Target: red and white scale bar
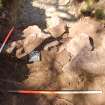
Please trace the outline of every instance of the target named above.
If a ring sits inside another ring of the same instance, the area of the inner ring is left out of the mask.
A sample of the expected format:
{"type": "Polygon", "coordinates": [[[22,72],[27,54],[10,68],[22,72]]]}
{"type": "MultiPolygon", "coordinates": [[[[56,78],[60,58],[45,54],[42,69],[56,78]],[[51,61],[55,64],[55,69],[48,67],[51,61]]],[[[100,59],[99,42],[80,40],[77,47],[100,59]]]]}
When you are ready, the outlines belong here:
{"type": "Polygon", "coordinates": [[[3,42],[3,43],[0,48],[0,53],[1,53],[5,45],[9,38],[12,34],[12,32],[13,32],[15,28],[13,27],[12,27],[8,34],[6,36],[3,42]]]}
{"type": "Polygon", "coordinates": [[[100,90],[88,90],[86,91],[82,90],[84,91],[80,90],[75,91],[77,90],[63,90],[55,91],[51,90],[53,91],[47,90],[11,90],[13,91],[9,91],[7,92],[12,93],[25,94],[102,94],[102,91],[100,90]]]}

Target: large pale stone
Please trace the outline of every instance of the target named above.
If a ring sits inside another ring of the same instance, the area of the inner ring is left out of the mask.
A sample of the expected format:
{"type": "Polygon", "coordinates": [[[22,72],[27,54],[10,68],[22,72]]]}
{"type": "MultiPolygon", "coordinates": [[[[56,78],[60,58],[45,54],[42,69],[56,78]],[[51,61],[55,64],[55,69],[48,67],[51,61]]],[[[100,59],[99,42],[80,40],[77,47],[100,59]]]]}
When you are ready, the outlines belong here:
{"type": "Polygon", "coordinates": [[[22,35],[23,39],[15,41],[9,44],[11,45],[9,47],[8,45],[7,52],[12,53],[12,52],[14,49],[15,47],[16,49],[16,56],[19,58],[26,56],[28,54],[41,44],[44,39],[50,36],[46,35],[45,37],[45,34],[43,34],[38,26],[34,25],[32,26],[31,26],[28,27],[24,30],[22,35]]]}
{"type": "Polygon", "coordinates": [[[67,51],[70,52],[72,57],[76,57],[82,50],[85,46],[87,49],[87,50],[91,50],[91,48],[92,48],[90,44],[89,37],[88,35],[84,33],[81,33],[79,34],[69,41],[68,42],[66,45],[67,46],[65,46],[67,51]]]}
{"type": "Polygon", "coordinates": [[[85,49],[84,48],[80,54],[79,52],[79,54],[76,58],[72,60],[71,65],[76,69],[74,70],[78,69],[76,68],[81,69],[94,74],[105,74],[105,52],[104,54],[105,50],[105,46],[104,48],[105,44],[104,46],[105,41],[103,41],[102,45],[98,48],[93,51],[88,51],[85,49]]]}
{"type": "Polygon", "coordinates": [[[71,26],[69,30],[69,33],[70,37],[74,37],[74,36],[79,34],[84,33],[92,37],[93,35],[94,37],[94,35],[99,28],[100,28],[99,24],[100,23],[88,17],[85,18],[83,18],[78,21],[71,26]]]}
{"type": "Polygon", "coordinates": [[[38,26],[34,25],[33,26],[29,26],[25,29],[23,31],[23,37],[25,37],[32,36],[38,38],[36,37],[41,37],[42,33],[41,34],[41,30],[38,26]]]}
{"type": "Polygon", "coordinates": [[[19,59],[20,58],[28,54],[41,44],[43,40],[43,36],[41,31],[39,27],[35,26],[30,26],[23,31],[23,35],[24,39],[20,42],[20,46],[19,48],[17,43],[17,48],[16,55],[19,59]]]}
{"type": "Polygon", "coordinates": [[[58,37],[62,35],[66,30],[66,24],[58,17],[52,17],[49,21],[49,26],[47,30],[50,34],[51,33],[52,36],[54,37],[58,37]]]}

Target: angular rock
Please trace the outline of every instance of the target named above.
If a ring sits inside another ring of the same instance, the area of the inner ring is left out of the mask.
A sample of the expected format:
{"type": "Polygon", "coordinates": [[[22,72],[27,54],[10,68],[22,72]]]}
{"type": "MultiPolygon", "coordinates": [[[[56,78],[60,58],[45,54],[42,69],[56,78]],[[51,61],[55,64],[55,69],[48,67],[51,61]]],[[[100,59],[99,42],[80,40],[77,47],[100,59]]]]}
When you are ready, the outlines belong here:
{"type": "Polygon", "coordinates": [[[63,51],[57,54],[56,57],[56,61],[58,62],[63,66],[69,62],[70,62],[71,57],[69,53],[65,50],[63,50],[63,51]]]}
{"type": "Polygon", "coordinates": [[[6,52],[9,54],[12,53],[14,49],[16,46],[16,42],[13,42],[9,44],[7,50],[6,48],[6,52]]]}
{"type": "Polygon", "coordinates": [[[81,34],[77,34],[79,35],[74,37],[69,41],[68,42],[65,46],[65,49],[70,53],[73,58],[77,56],[82,50],[84,47],[88,50],[91,50],[92,48],[90,44],[89,36],[88,35],[84,33],[79,33],[81,34]]]}
{"type": "Polygon", "coordinates": [[[32,25],[34,26],[30,26],[26,28],[23,32],[23,36],[22,34],[23,39],[19,40],[16,41],[11,43],[9,47],[7,48],[7,52],[12,52],[15,47],[16,49],[16,57],[20,58],[26,56],[28,54],[41,44],[44,39],[48,37],[43,36],[46,34],[43,34],[38,26],[32,25]]]}
{"type": "Polygon", "coordinates": [[[99,22],[92,19],[88,17],[84,18],[83,18],[78,21],[71,26],[69,30],[69,36],[72,37],[73,37],[79,34],[84,33],[90,36],[91,37],[93,37],[97,31],[100,27],[99,25],[100,23],[99,22]]]}
{"type": "Polygon", "coordinates": [[[25,37],[32,36],[38,38],[36,37],[41,38],[42,32],[41,34],[41,30],[38,26],[34,25],[33,26],[29,26],[25,29],[23,31],[23,37],[25,37]]]}
{"type": "Polygon", "coordinates": [[[66,30],[66,25],[60,18],[56,17],[52,17],[50,21],[50,24],[47,30],[50,34],[51,33],[52,36],[56,38],[56,37],[60,37],[66,30]]]}
{"type": "MultiPolygon", "coordinates": [[[[76,70],[78,67],[78,69],[87,71],[87,72],[99,75],[105,74],[105,61],[104,63],[105,59],[105,52],[104,54],[105,50],[104,44],[101,45],[101,46],[93,51],[88,51],[85,49],[83,49],[81,53],[80,52],[76,58],[72,60],[71,64],[74,69],[76,70]]],[[[105,43],[105,41],[102,42],[105,43]]]]}
{"type": "Polygon", "coordinates": [[[50,48],[58,45],[59,43],[57,40],[52,42],[51,42],[45,45],[44,50],[48,50],[50,48]]]}

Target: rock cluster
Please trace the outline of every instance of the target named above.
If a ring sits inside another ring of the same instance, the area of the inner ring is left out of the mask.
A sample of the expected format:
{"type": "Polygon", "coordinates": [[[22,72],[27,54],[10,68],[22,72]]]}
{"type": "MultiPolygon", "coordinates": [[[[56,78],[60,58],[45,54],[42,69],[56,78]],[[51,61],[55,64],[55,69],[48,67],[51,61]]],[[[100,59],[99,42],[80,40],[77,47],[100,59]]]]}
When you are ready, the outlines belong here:
{"type": "MultiPolygon", "coordinates": [[[[102,78],[105,72],[105,62],[104,64],[105,56],[104,52],[105,50],[105,45],[104,47],[105,40],[104,31],[105,29],[101,30],[100,29],[101,24],[98,22],[89,18],[85,18],[78,21],[72,25],[68,33],[65,27],[66,25],[59,21],[59,23],[53,27],[51,27],[45,30],[46,32],[41,31],[39,27],[35,26],[35,25],[27,27],[23,32],[23,36],[22,34],[23,39],[11,43],[6,50],[8,53],[12,53],[14,48],[16,48],[16,57],[20,59],[28,54],[32,51],[39,47],[40,49],[41,54],[42,58],[40,62],[35,62],[31,64],[27,64],[28,70],[29,68],[30,72],[29,78],[22,82],[29,88],[30,87],[38,88],[57,89],[65,90],[63,89],[73,89],[78,90],[85,89],[83,90],[90,89],[99,89],[103,91],[102,95],[95,95],[93,96],[89,95],[85,95],[84,102],[80,102],[82,103],[78,105],[83,105],[85,101],[86,105],[94,104],[97,105],[103,104],[105,103],[104,98],[105,97],[104,92],[105,88],[102,88],[105,86],[105,82],[103,84],[99,81],[101,77],[104,82],[105,78],[102,78]],[[94,96],[97,100],[97,103],[93,100],[94,96]],[[98,41],[102,42],[100,44],[96,44],[100,42],[98,41]]],[[[59,95],[55,98],[55,96],[52,96],[47,100],[55,99],[53,104],[56,105],[72,105],[77,104],[80,100],[80,96],[76,95],[59,95]]]]}

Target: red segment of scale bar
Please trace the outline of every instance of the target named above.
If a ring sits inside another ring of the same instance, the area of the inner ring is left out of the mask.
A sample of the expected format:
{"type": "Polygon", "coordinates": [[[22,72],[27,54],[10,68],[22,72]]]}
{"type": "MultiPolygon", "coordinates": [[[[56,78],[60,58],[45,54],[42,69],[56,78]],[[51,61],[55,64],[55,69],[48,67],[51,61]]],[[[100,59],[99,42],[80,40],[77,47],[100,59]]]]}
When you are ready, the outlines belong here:
{"type": "Polygon", "coordinates": [[[0,48],[0,53],[1,53],[5,45],[9,38],[12,34],[12,32],[13,32],[15,28],[13,27],[12,27],[8,34],[6,36],[3,42],[3,43],[0,48]]]}

